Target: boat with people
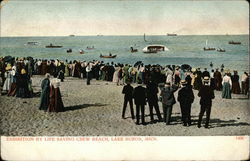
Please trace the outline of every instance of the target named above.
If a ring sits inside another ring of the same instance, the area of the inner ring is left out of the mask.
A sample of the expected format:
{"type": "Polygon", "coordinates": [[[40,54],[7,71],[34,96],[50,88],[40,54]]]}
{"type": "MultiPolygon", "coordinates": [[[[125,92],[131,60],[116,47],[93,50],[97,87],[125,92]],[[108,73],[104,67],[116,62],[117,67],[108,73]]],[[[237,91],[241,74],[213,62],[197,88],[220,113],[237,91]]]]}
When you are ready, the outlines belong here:
{"type": "Polygon", "coordinates": [[[95,49],[93,45],[92,47],[87,46],[86,49],[89,50],[95,49]]]}
{"type": "Polygon", "coordinates": [[[44,46],[47,48],[62,48],[64,46],[49,44],[51,45],[44,46]]]}
{"type": "Polygon", "coordinates": [[[219,52],[225,52],[227,50],[223,49],[220,48],[216,50],[219,52]]]}
{"type": "Polygon", "coordinates": [[[100,54],[100,58],[116,58],[117,55],[112,55],[111,53],[108,55],[104,55],[100,54]]]}
{"type": "Polygon", "coordinates": [[[230,41],[227,43],[235,45],[240,45],[242,43],[240,42],[230,41]]]}
{"type": "Polygon", "coordinates": [[[66,52],[68,53],[71,53],[72,51],[71,47],[69,50],[68,48],[66,52]]]}
{"type": "Polygon", "coordinates": [[[172,33],[171,35],[171,33],[167,33],[167,36],[177,36],[177,34],[172,33]]]}
{"type": "Polygon", "coordinates": [[[206,40],[206,47],[203,48],[204,51],[208,51],[217,50],[213,47],[208,47],[207,43],[208,45],[208,40],[206,40]]]}
{"type": "Polygon", "coordinates": [[[38,45],[38,42],[27,42],[26,45],[38,45]]]}
{"type": "Polygon", "coordinates": [[[80,54],[84,54],[84,50],[80,49],[79,52],[80,54]]]}
{"type": "Polygon", "coordinates": [[[214,48],[208,47],[204,47],[203,50],[206,51],[217,50],[214,48]]]}
{"type": "Polygon", "coordinates": [[[155,53],[164,51],[168,51],[169,50],[166,46],[162,45],[150,45],[146,46],[144,49],[143,47],[143,51],[142,49],[143,53],[155,53]]]}
{"type": "Polygon", "coordinates": [[[133,53],[134,52],[138,52],[138,49],[134,49],[133,47],[130,47],[130,51],[133,53]]]}

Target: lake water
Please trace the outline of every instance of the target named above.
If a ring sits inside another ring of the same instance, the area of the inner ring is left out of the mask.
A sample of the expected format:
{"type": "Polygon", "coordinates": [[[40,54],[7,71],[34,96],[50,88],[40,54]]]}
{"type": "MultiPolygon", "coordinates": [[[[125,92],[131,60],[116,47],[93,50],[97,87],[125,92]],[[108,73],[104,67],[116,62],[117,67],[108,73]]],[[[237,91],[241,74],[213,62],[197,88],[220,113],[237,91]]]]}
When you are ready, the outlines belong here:
{"type": "Polygon", "coordinates": [[[232,70],[244,71],[248,71],[249,67],[249,35],[218,35],[180,36],[146,36],[146,41],[144,41],[143,35],[141,36],[76,36],[72,37],[68,36],[62,37],[0,37],[0,55],[5,56],[9,55],[17,57],[24,57],[31,56],[35,58],[39,58],[67,60],[101,60],[105,62],[109,62],[126,63],[133,64],[137,61],[142,61],[146,64],[159,64],[164,65],[173,64],[177,65],[184,64],[189,64],[193,67],[209,67],[210,62],[213,62],[215,68],[224,64],[225,68],[228,68],[232,70]],[[165,45],[170,51],[160,52],[156,54],[146,54],[142,52],[142,49],[149,44],[158,44],[165,45]],[[202,50],[206,45],[206,39],[207,41],[208,47],[223,48],[227,52],[207,51],[202,50]],[[100,54],[108,56],[109,52],[118,56],[114,59],[99,58],[100,54]],[[62,48],[44,48],[51,43],[54,45],[62,45],[62,48]],[[241,41],[241,45],[231,45],[227,42],[232,41],[241,41]],[[131,46],[139,50],[133,54],[129,51],[131,46]],[[26,45],[26,43],[32,41],[38,42],[38,45],[26,45]],[[96,49],[90,50],[85,49],[87,46],[92,47],[93,45],[96,49]],[[74,51],[71,53],[67,53],[66,50],[70,48],[74,51]],[[80,49],[84,50],[86,54],[79,54],[80,49]]]}

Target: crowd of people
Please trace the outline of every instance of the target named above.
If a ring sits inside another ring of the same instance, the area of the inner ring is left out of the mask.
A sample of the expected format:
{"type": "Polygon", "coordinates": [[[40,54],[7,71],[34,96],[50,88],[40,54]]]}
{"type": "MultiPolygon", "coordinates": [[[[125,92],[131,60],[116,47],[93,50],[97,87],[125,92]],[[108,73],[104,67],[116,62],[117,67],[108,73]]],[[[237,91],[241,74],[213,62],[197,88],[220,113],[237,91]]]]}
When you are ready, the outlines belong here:
{"type": "MultiPolygon", "coordinates": [[[[86,79],[86,84],[90,85],[92,79],[114,82],[117,85],[125,85],[123,91],[125,95],[122,117],[124,117],[126,109],[126,105],[129,101],[132,119],[136,117],[136,123],[139,124],[139,113],[141,110],[141,123],[145,123],[144,115],[145,105],[144,99],[148,101],[150,112],[150,117],[153,122],[153,109],[155,109],[158,120],[163,120],[159,110],[157,93],[159,85],[162,98],[164,114],[163,119],[168,125],[170,122],[172,106],[175,102],[175,98],[172,98],[173,94],[165,94],[168,93],[174,93],[179,87],[184,86],[179,90],[178,99],[181,107],[183,124],[190,125],[190,111],[193,100],[193,89],[199,91],[199,96],[204,97],[209,97],[203,92],[211,90],[203,90],[205,84],[212,90],[222,91],[222,98],[231,99],[231,93],[238,94],[243,94],[247,95],[249,91],[249,75],[246,71],[240,77],[237,71],[231,71],[228,69],[224,69],[224,65],[216,69],[212,69],[214,64],[210,63],[211,71],[209,71],[205,68],[202,72],[200,68],[192,68],[188,65],[184,66],[168,65],[164,66],[151,64],[145,65],[141,62],[136,62],[134,65],[126,64],[105,63],[97,60],[89,61],[69,61],[38,59],[34,59],[30,57],[24,58],[0,58],[0,70],[2,94],[24,98],[33,97],[32,80],[32,75],[47,75],[42,83],[41,104],[39,109],[54,112],[64,111],[59,87],[60,83],[64,81],[65,77],[75,77],[81,79],[86,79]],[[135,99],[136,111],[136,116],[134,116],[133,105],[131,99],[135,99]],[[137,83],[140,87],[133,89],[131,84],[137,83]],[[168,100],[165,95],[171,95],[172,99],[168,100]],[[53,81],[48,78],[54,77],[53,81]],[[146,85],[145,90],[142,84],[146,85]]],[[[206,110],[208,105],[204,105],[199,118],[202,118],[202,111],[210,112],[206,110]]],[[[210,91],[211,99],[214,97],[210,91]]]]}

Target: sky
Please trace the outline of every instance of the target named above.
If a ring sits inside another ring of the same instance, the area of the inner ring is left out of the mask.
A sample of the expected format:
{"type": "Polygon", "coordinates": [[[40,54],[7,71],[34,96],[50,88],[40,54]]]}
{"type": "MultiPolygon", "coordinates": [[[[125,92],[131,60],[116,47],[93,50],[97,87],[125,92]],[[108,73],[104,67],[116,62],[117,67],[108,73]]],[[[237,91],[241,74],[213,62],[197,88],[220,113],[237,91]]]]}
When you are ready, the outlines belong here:
{"type": "Polygon", "coordinates": [[[107,0],[100,1],[74,0],[53,1],[45,0],[10,0],[2,3],[0,19],[0,33],[2,37],[9,36],[64,36],[73,34],[78,35],[141,35],[145,33],[148,35],[165,35],[168,33],[175,33],[179,35],[208,35],[241,34],[249,34],[249,6],[248,2],[243,0],[214,1],[198,0],[175,1],[145,0],[136,1],[116,0],[109,1],[107,0]]]}

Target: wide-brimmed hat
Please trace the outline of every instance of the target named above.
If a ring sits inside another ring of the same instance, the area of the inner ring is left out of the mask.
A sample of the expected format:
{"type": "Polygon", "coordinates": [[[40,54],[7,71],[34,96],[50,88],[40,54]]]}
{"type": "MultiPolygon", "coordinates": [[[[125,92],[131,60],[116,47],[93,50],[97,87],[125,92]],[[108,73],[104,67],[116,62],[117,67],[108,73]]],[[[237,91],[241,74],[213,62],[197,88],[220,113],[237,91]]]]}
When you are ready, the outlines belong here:
{"type": "Polygon", "coordinates": [[[229,69],[225,69],[224,71],[226,75],[227,74],[231,73],[229,69]]]}
{"type": "Polygon", "coordinates": [[[24,69],[22,69],[21,72],[21,74],[26,74],[26,70],[24,69]]]}
{"type": "Polygon", "coordinates": [[[192,68],[191,71],[194,72],[196,71],[196,68],[192,68]]]}
{"type": "Polygon", "coordinates": [[[6,68],[4,69],[7,70],[11,70],[12,69],[11,64],[7,64],[6,68]]]}
{"type": "Polygon", "coordinates": [[[207,76],[205,76],[203,80],[205,82],[209,82],[210,78],[207,76]]]}
{"type": "Polygon", "coordinates": [[[181,80],[181,82],[179,82],[183,85],[186,85],[187,83],[187,81],[185,80],[181,80]]]}

